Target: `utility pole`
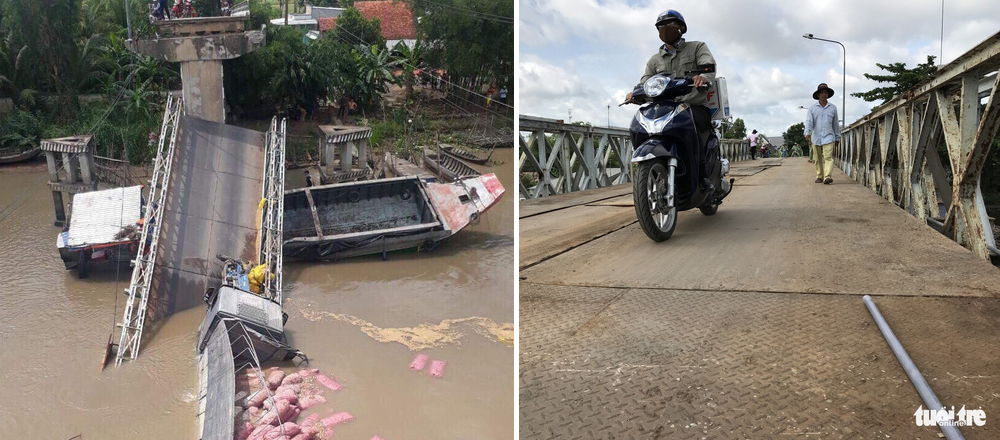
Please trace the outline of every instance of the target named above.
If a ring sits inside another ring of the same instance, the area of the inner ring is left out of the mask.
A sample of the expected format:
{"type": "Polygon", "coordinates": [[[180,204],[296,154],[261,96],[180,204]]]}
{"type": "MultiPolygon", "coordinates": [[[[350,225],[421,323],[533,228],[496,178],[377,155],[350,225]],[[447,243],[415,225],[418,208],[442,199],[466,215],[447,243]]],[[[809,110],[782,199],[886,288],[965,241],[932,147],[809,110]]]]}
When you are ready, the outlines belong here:
{"type": "Polygon", "coordinates": [[[611,128],[610,125],[610,104],[607,105],[608,117],[608,125],[607,125],[609,129],[611,128]]]}
{"type": "Polygon", "coordinates": [[[285,6],[284,8],[285,22],[286,27],[288,24],[288,2],[291,0],[284,0],[285,6]]]}

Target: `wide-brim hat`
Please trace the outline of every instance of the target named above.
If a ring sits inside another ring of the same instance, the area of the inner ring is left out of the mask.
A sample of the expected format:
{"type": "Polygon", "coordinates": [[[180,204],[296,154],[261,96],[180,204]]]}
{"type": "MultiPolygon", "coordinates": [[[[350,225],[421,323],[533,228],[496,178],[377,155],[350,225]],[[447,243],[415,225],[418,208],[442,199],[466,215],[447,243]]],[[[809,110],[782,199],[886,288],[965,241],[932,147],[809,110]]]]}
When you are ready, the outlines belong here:
{"type": "Polygon", "coordinates": [[[828,92],[828,98],[833,96],[834,94],[834,90],[829,87],[826,83],[821,83],[817,88],[816,92],[814,92],[812,96],[813,98],[819,100],[818,96],[817,96],[819,92],[824,90],[828,92]]]}

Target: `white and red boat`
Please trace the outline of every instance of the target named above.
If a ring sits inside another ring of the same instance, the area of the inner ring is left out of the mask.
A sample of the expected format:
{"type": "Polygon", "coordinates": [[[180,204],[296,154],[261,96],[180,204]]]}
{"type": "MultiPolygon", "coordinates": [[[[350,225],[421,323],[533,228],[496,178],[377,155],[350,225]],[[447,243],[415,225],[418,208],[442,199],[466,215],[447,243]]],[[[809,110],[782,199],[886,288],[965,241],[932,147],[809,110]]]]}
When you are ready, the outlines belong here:
{"type": "Polygon", "coordinates": [[[285,191],[283,239],[283,253],[286,257],[315,260],[332,260],[379,253],[385,258],[388,252],[406,249],[433,250],[439,241],[449,238],[471,224],[478,222],[482,214],[498,202],[506,191],[494,173],[461,179],[451,183],[426,182],[415,176],[327,185],[285,191]]]}

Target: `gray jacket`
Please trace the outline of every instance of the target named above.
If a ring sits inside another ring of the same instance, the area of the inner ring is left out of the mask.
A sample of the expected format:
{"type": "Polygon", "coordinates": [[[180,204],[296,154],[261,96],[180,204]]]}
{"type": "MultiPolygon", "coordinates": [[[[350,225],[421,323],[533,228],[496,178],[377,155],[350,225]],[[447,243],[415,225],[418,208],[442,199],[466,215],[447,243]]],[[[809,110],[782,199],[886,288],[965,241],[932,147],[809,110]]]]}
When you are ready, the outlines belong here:
{"type": "MultiPolygon", "coordinates": [[[[671,54],[665,49],[665,45],[661,46],[658,52],[649,59],[646,65],[645,71],[640,83],[644,83],[648,78],[661,73],[677,76],[683,76],[686,71],[694,70],[698,64],[715,64],[715,60],[708,48],[706,43],[698,41],[686,41],[682,38],[677,45],[675,54],[671,54]]],[[[702,87],[678,98],[678,102],[685,102],[693,106],[707,106],[710,87],[702,87]]],[[[702,73],[701,76],[705,77],[714,88],[715,73],[702,73]]]]}

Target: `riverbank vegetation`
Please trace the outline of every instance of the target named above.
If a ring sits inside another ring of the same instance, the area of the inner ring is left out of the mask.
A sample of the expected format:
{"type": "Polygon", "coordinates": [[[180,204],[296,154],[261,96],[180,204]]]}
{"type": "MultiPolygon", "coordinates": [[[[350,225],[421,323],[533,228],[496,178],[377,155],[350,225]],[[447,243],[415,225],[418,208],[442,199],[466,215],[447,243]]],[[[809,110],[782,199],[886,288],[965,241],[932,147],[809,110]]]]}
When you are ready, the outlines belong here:
{"type": "MultiPolygon", "coordinates": [[[[378,19],[368,20],[350,6],[339,16],[336,28],[309,39],[304,29],[269,24],[282,13],[267,0],[251,0],[248,29],[265,28],[267,43],[263,48],[223,64],[228,117],[236,123],[268,120],[275,115],[303,121],[330,122],[321,116],[344,97],[352,97],[358,106],[356,121],[373,126],[373,143],[402,144],[401,135],[433,129],[435,123],[420,122],[434,117],[418,113],[424,108],[450,106],[450,112],[477,118],[500,127],[513,127],[513,110],[508,103],[487,105],[486,89],[513,91],[513,1],[505,0],[474,2],[463,0],[406,0],[417,21],[418,44],[386,48],[378,19]],[[414,85],[433,83],[437,92],[414,91],[414,85]],[[407,90],[401,99],[390,94],[397,86],[407,90]],[[447,87],[442,87],[438,72],[447,72],[447,87]]],[[[33,148],[44,138],[93,133],[98,154],[142,164],[152,158],[167,92],[181,89],[179,66],[128,51],[128,21],[131,17],[132,37],[141,38],[152,34],[146,1],[130,0],[130,14],[125,13],[125,0],[0,0],[0,99],[0,148],[33,148]]]]}

